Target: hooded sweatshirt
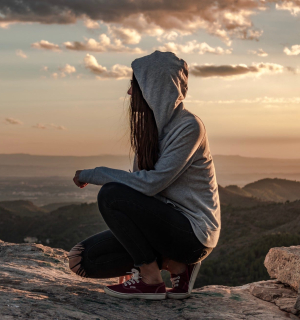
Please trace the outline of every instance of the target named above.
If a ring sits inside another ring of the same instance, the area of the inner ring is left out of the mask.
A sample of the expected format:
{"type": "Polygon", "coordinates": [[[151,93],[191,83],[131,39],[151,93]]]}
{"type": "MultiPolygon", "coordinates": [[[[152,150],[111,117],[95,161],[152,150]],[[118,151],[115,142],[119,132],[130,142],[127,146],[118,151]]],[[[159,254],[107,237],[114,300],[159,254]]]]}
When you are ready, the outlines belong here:
{"type": "Polygon", "coordinates": [[[135,153],[132,172],[102,166],[91,169],[81,170],[78,181],[99,185],[103,185],[109,182],[120,182],[148,196],[152,196],[172,206],[183,214],[190,222],[196,236],[203,245],[214,248],[217,244],[220,235],[221,223],[220,203],[214,163],[210,150],[206,129],[201,119],[186,109],[182,101],[186,96],[188,88],[188,65],[184,60],[179,58],[172,52],[162,52],[157,50],[150,54],[136,59],[130,63],[144,98],[153,112],[157,126],[159,143],[159,157],[152,170],[139,170],[137,163],[137,157],[135,153]]]}

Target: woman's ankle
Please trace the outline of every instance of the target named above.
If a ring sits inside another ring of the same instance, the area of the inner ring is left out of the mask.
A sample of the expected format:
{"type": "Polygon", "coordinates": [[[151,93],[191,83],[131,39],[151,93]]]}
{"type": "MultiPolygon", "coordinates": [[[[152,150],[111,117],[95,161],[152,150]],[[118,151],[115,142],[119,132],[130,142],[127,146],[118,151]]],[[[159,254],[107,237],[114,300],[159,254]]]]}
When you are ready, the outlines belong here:
{"type": "Polygon", "coordinates": [[[183,273],[186,269],[187,268],[187,264],[186,264],[172,260],[168,259],[164,259],[163,264],[163,269],[168,271],[173,274],[179,274],[183,273]]]}
{"type": "Polygon", "coordinates": [[[157,276],[149,274],[141,274],[143,273],[140,274],[142,278],[141,279],[144,283],[152,285],[159,284],[163,282],[163,280],[161,276],[157,276]]]}
{"type": "Polygon", "coordinates": [[[147,284],[158,284],[163,282],[163,280],[161,276],[161,273],[156,262],[156,261],[150,264],[145,264],[139,267],[140,271],[140,276],[142,277],[142,281],[146,283],[147,284]]]}

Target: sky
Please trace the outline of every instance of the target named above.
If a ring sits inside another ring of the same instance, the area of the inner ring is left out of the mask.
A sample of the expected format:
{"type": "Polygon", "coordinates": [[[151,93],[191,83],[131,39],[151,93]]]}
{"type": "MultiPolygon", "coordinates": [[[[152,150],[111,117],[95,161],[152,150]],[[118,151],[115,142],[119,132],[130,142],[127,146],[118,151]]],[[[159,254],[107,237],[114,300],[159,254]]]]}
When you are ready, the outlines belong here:
{"type": "Polygon", "coordinates": [[[40,155],[65,155],[84,156],[106,154],[129,154],[129,123],[128,116],[130,79],[132,72],[131,63],[134,59],[150,54],[156,50],[173,52],[187,62],[189,68],[188,93],[183,103],[186,108],[201,118],[206,128],[212,155],[216,154],[271,158],[300,158],[300,0],[288,1],[266,0],[215,0],[139,1],[135,0],[99,1],[10,0],[0,2],[0,153],[26,153],[40,155]]]}

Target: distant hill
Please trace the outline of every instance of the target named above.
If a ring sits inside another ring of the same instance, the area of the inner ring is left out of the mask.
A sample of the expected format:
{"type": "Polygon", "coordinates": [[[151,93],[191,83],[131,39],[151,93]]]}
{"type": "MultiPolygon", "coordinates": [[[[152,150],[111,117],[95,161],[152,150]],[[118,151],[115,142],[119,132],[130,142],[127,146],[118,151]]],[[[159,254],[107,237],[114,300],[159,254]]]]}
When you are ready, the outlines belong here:
{"type": "Polygon", "coordinates": [[[22,216],[32,216],[44,214],[48,211],[44,209],[34,205],[31,201],[25,200],[17,200],[15,201],[0,201],[0,207],[5,209],[17,215],[22,216]]]}
{"type": "Polygon", "coordinates": [[[242,188],[236,185],[229,185],[224,188],[225,190],[226,188],[226,190],[241,196],[246,197],[253,197],[253,195],[242,188]]]}
{"type": "Polygon", "coordinates": [[[275,179],[266,178],[246,185],[242,188],[246,191],[250,193],[254,196],[263,200],[267,200],[279,202],[283,202],[288,200],[292,201],[300,199],[300,182],[283,179],[273,178],[275,179]]]}
{"type": "Polygon", "coordinates": [[[231,191],[228,187],[224,188],[222,186],[218,185],[219,196],[220,198],[220,203],[223,205],[230,205],[234,207],[251,207],[259,205],[266,202],[264,201],[251,196],[246,196],[241,192],[240,194],[236,192],[231,191]]]}
{"type": "MultiPolygon", "coordinates": [[[[26,237],[36,237],[40,243],[69,250],[78,242],[94,234],[102,231],[108,229],[98,209],[97,203],[89,204],[84,203],[79,205],[74,205],[64,206],[49,213],[48,212],[38,215],[34,214],[30,216],[23,214],[22,211],[17,213],[13,211],[4,208],[0,206],[0,237],[6,241],[13,242],[22,243],[26,237]]],[[[14,207],[12,202],[11,207],[14,207]]]]}
{"type": "MultiPolygon", "coordinates": [[[[47,211],[48,212],[50,212],[62,207],[71,205],[75,204],[79,205],[83,202],[78,202],[72,201],[74,202],[63,202],[53,203],[41,206],[41,208],[47,211]]],[[[1,206],[1,201],[0,204],[1,206]]]]}
{"type": "Polygon", "coordinates": [[[249,197],[254,197],[263,201],[272,201],[277,202],[294,201],[300,199],[300,182],[283,179],[274,178],[274,179],[269,178],[265,178],[248,184],[241,188],[236,185],[230,185],[225,187],[225,189],[239,195],[249,197]]]}

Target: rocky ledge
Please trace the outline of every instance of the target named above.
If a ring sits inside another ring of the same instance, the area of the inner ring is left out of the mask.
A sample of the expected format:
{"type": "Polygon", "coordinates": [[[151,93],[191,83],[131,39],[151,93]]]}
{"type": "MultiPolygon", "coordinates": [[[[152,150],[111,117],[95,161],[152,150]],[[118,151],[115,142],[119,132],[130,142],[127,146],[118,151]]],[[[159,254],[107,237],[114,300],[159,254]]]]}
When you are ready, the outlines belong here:
{"type": "Polygon", "coordinates": [[[273,248],[266,258],[265,264],[270,273],[271,277],[279,277],[274,280],[256,282],[238,287],[230,287],[214,285],[202,287],[194,290],[190,298],[183,300],[174,300],[150,301],[137,299],[127,300],[122,300],[108,296],[103,292],[103,285],[116,283],[116,279],[87,279],[77,276],[68,269],[68,263],[66,257],[67,252],[61,249],[55,249],[38,244],[17,244],[0,241],[0,320],[25,319],[35,320],[40,319],[71,320],[82,319],[94,320],[111,319],[162,319],[166,320],[193,319],[264,319],[299,319],[300,309],[297,299],[297,291],[299,287],[299,279],[293,274],[300,271],[299,257],[300,253],[300,246],[288,248],[273,248]],[[280,264],[286,254],[284,271],[288,272],[289,260],[293,265],[290,284],[280,273],[281,267],[275,267],[275,262],[280,264]]]}

